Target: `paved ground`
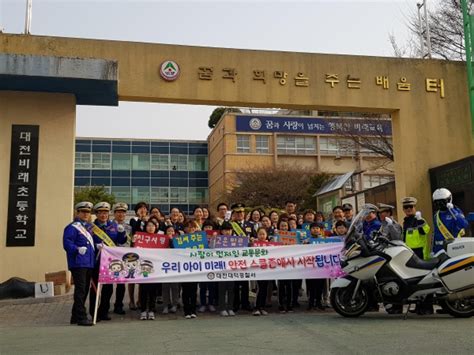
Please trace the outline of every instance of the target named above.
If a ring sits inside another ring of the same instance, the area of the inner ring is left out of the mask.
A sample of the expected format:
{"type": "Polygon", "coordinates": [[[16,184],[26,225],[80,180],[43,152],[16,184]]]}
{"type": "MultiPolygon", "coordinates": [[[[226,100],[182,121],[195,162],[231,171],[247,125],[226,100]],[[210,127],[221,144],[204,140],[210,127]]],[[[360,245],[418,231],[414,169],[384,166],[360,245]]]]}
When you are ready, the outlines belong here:
{"type": "Polygon", "coordinates": [[[164,316],[159,315],[155,321],[138,321],[136,312],[129,312],[123,317],[115,315],[112,321],[99,323],[96,327],[81,327],[68,325],[71,300],[64,297],[52,303],[22,304],[0,303],[0,354],[19,354],[40,353],[44,354],[85,353],[235,353],[243,354],[254,353],[382,354],[474,354],[474,319],[456,319],[443,315],[437,315],[421,317],[412,315],[406,320],[399,316],[391,316],[382,312],[369,314],[357,319],[344,319],[332,311],[318,312],[298,311],[292,314],[283,314],[274,313],[267,316],[255,317],[246,313],[230,319],[207,313],[191,320],[185,320],[181,314],[164,316]]]}

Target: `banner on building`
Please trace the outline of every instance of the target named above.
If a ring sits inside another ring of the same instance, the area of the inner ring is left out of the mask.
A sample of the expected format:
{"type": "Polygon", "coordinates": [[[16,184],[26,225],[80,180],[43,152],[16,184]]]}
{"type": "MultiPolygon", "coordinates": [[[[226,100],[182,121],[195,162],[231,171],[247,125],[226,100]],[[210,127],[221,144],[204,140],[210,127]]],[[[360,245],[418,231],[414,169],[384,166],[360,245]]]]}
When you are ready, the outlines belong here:
{"type": "Polygon", "coordinates": [[[8,205],[7,237],[6,246],[35,246],[35,241],[36,198],[37,182],[38,154],[39,132],[39,125],[12,125],[12,132],[10,162],[10,175],[8,205]]]}
{"type": "Polygon", "coordinates": [[[139,283],[227,281],[300,279],[335,278],[342,275],[340,264],[340,252],[343,246],[342,242],[325,244],[263,247],[248,248],[210,249],[142,249],[119,247],[104,247],[101,252],[99,283],[139,283]]]}

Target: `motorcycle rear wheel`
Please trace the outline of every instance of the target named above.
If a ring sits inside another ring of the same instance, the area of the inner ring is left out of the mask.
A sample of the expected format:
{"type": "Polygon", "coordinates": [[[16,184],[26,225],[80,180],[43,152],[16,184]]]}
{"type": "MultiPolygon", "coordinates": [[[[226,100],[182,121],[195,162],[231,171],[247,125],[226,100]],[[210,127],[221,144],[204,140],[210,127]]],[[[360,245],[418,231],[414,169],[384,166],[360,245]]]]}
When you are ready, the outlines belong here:
{"type": "Polygon", "coordinates": [[[351,287],[335,288],[331,290],[330,297],[332,307],[336,310],[337,313],[345,317],[355,318],[365,313],[368,307],[369,303],[369,298],[368,293],[366,289],[363,285],[360,285],[356,295],[355,294],[354,300],[352,300],[355,284],[351,287]]]}
{"type": "Polygon", "coordinates": [[[461,300],[444,300],[440,302],[440,306],[449,314],[454,317],[459,318],[468,318],[474,316],[474,299],[465,299],[461,300]]]}

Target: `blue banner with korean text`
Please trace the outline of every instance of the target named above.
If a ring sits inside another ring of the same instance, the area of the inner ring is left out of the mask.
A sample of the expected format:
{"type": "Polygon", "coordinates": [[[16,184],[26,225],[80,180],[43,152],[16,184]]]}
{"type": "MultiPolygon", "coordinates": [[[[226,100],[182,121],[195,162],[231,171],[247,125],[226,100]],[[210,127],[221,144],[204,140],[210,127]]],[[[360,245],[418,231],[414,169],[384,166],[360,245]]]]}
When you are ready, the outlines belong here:
{"type": "Polygon", "coordinates": [[[208,242],[206,232],[202,231],[196,233],[180,235],[175,236],[172,240],[173,242],[173,247],[179,249],[208,249],[208,242]]]}
{"type": "Polygon", "coordinates": [[[266,132],[301,133],[328,134],[339,134],[342,132],[349,132],[353,134],[368,135],[392,135],[391,122],[387,120],[366,118],[368,119],[339,119],[311,117],[300,117],[257,115],[238,115],[236,118],[236,130],[239,132],[266,132]]]}

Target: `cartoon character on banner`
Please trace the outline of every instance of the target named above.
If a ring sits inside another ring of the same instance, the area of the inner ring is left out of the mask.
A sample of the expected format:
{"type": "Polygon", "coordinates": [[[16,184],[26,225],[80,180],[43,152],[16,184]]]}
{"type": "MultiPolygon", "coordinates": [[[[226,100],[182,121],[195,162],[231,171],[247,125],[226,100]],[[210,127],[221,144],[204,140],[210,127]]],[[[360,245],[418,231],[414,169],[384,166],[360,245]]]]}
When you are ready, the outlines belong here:
{"type": "Polygon", "coordinates": [[[135,277],[135,273],[139,268],[139,255],[135,253],[125,253],[122,258],[124,267],[127,274],[125,277],[127,279],[134,279],[135,277]]]}
{"type": "Polygon", "coordinates": [[[109,270],[114,278],[120,278],[121,274],[124,270],[124,266],[121,260],[115,259],[113,260],[111,260],[109,264],[109,270]]]}
{"type": "Polygon", "coordinates": [[[148,260],[142,260],[140,264],[141,269],[141,273],[145,278],[149,276],[149,274],[153,273],[154,271],[152,262],[148,260]]]}

